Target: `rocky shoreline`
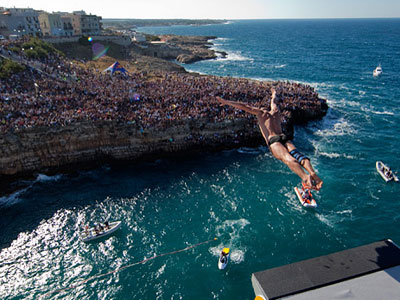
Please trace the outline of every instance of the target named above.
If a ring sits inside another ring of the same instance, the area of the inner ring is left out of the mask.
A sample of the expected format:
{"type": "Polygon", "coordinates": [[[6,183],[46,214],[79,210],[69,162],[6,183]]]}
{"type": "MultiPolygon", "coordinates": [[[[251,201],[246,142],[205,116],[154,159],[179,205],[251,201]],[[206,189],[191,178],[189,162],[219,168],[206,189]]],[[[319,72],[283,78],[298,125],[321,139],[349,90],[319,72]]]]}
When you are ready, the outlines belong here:
{"type": "MultiPolygon", "coordinates": [[[[188,64],[203,60],[215,59],[219,57],[224,59],[227,55],[227,53],[223,51],[217,51],[210,48],[214,45],[211,41],[218,37],[212,36],[189,36],[167,35],[160,35],[156,37],[161,40],[144,44],[134,43],[128,47],[129,56],[138,61],[148,59],[159,59],[176,61],[184,64],[188,64]]],[[[166,71],[176,71],[176,68],[166,71]]],[[[182,67],[182,72],[186,72],[185,71],[182,67]]]]}

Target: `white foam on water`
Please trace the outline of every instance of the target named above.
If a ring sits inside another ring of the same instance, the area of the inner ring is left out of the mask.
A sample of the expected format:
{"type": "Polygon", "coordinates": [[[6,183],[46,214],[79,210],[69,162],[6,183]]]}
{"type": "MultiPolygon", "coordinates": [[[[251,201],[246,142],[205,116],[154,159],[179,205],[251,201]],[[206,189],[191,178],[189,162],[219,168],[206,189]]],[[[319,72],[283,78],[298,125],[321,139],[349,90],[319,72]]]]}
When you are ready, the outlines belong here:
{"type": "Polygon", "coordinates": [[[230,259],[232,263],[238,264],[244,261],[244,258],[245,252],[239,249],[235,249],[231,252],[230,259]]]}
{"type": "Polygon", "coordinates": [[[336,104],[337,106],[339,105],[340,107],[344,107],[348,106],[353,107],[361,107],[361,104],[359,102],[355,101],[347,100],[343,98],[344,99],[342,99],[338,101],[332,101],[332,104],[336,104]]]}
{"type": "MultiPolygon", "coordinates": [[[[290,200],[287,201],[287,205],[289,205],[293,210],[298,212],[304,214],[307,212],[303,207],[298,199],[297,195],[295,194],[294,187],[287,191],[283,194],[290,200]]],[[[279,212],[283,217],[283,213],[282,212],[281,214],[277,208],[278,214],[279,212]]]]}
{"type": "Polygon", "coordinates": [[[321,214],[317,213],[316,216],[321,222],[332,228],[334,228],[334,224],[329,220],[328,219],[328,218],[321,214]]]}
{"type": "Polygon", "coordinates": [[[223,240],[224,245],[221,245],[217,246],[217,250],[214,249],[212,253],[216,251],[218,252],[217,256],[218,255],[222,248],[225,247],[235,248],[236,243],[240,240],[240,235],[242,230],[250,223],[247,219],[241,218],[242,219],[234,220],[225,220],[222,224],[217,226],[215,230],[216,232],[216,236],[221,238],[225,240],[223,240]],[[229,238],[227,237],[229,234],[229,238]]]}
{"type": "Polygon", "coordinates": [[[219,37],[211,41],[220,41],[225,42],[226,41],[233,40],[230,38],[225,38],[219,37]]]}
{"type": "Polygon", "coordinates": [[[228,51],[226,59],[225,57],[224,60],[231,61],[254,61],[254,59],[247,57],[243,56],[241,52],[237,51],[233,52],[229,52],[228,51]]]}
{"type": "Polygon", "coordinates": [[[270,81],[274,81],[279,80],[283,81],[284,79],[277,78],[265,77],[250,77],[249,79],[251,80],[263,82],[268,81],[268,82],[270,81]]]}
{"type": "Polygon", "coordinates": [[[20,202],[21,200],[20,196],[22,195],[31,188],[36,183],[40,182],[44,182],[57,181],[62,178],[63,175],[59,174],[60,175],[48,176],[44,174],[39,174],[34,181],[30,182],[28,186],[11,194],[6,196],[0,197],[0,206],[4,206],[7,207],[15,204],[20,202]]]}
{"type": "Polygon", "coordinates": [[[61,174],[52,176],[48,176],[44,174],[38,174],[37,179],[36,177],[36,182],[44,182],[53,181],[57,181],[62,178],[62,175],[61,174]]]}
{"type": "Polygon", "coordinates": [[[330,158],[344,158],[353,160],[357,159],[357,158],[351,155],[349,155],[342,153],[331,153],[316,151],[316,155],[324,156],[330,158]]]}
{"type": "Polygon", "coordinates": [[[321,130],[318,130],[314,133],[315,135],[324,137],[341,136],[354,135],[358,132],[357,131],[350,122],[349,122],[343,118],[341,118],[330,128],[325,129],[321,130]]]}
{"type": "Polygon", "coordinates": [[[164,264],[156,271],[155,276],[155,278],[159,278],[164,272],[166,267],[166,264],[164,264]]]}
{"type": "Polygon", "coordinates": [[[282,64],[280,65],[274,66],[274,68],[279,69],[284,68],[288,65],[286,64],[282,64]]]}
{"type": "Polygon", "coordinates": [[[378,115],[387,115],[394,116],[395,114],[394,112],[390,111],[383,110],[383,111],[374,110],[374,108],[372,108],[362,107],[361,110],[367,113],[370,113],[378,115]]]}
{"type": "Polygon", "coordinates": [[[323,148],[327,145],[326,142],[322,143],[312,140],[311,143],[313,146],[315,150],[314,155],[317,157],[321,156],[333,159],[343,158],[351,160],[355,160],[359,159],[358,157],[354,156],[344,153],[330,152],[324,149],[321,148],[323,148]]]}
{"type": "Polygon", "coordinates": [[[317,90],[318,89],[328,89],[326,88],[332,89],[336,87],[336,84],[332,83],[324,82],[315,82],[297,81],[293,81],[293,82],[301,84],[308,85],[312,87],[317,90]]]}
{"type": "Polygon", "coordinates": [[[32,184],[27,187],[23,189],[17,191],[7,196],[0,197],[0,206],[3,206],[7,207],[15,204],[21,201],[20,196],[32,187],[33,184],[32,184]]]}
{"type": "MultiPolygon", "coordinates": [[[[245,257],[245,249],[237,248],[231,245],[223,244],[218,244],[220,245],[209,248],[209,251],[213,256],[218,257],[220,256],[222,249],[227,247],[230,248],[230,262],[235,264],[239,264],[243,262],[245,257]]],[[[218,261],[219,260],[215,261],[218,262],[218,261]]]]}
{"type": "Polygon", "coordinates": [[[336,212],[338,214],[352,214],[352,210],[350,208],[349,210],[345,210],[336,212]]]}

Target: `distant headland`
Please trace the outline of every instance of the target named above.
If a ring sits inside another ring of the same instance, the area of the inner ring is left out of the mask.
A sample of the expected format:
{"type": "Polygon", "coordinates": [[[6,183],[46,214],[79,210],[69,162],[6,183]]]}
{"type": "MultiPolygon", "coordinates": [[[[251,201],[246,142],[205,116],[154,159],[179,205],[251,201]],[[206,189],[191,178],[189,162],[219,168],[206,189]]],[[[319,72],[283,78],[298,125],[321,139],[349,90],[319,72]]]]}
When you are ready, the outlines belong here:
{"type": "Polygon", "coordinates": [[[201,19],[103,19],[102,21],[104,28],[112,27],[121,27],[125,28],[127,27],[132,28],[154,26],[167,26],[182,25],[197,26],[218,24],[222,24],[228,22],[228,20],[201,19]]]}

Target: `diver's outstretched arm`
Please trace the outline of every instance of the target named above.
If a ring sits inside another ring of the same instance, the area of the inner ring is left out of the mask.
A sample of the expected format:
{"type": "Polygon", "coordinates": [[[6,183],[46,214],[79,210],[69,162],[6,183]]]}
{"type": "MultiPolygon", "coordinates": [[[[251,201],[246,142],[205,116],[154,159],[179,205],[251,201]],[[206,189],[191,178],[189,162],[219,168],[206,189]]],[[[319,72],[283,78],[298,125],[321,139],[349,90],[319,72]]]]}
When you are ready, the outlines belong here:
{"type": "Polygon", "coordinates": [[[258,115],[258,114],[262,113],[262,110],[256,107],[253,107],[241,102],[233,101],[226,100],[220,97],[216,97],[217,101],[222,105],[220,106],[227,105],[228,105],[245,111],[254,115],[258,115]]]}

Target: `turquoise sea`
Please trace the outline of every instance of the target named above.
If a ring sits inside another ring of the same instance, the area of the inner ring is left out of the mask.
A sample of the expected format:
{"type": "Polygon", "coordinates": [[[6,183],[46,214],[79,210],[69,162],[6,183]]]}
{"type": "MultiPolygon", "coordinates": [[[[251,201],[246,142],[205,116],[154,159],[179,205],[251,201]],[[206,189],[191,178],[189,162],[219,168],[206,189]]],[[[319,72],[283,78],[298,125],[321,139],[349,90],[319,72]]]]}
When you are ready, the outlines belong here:
{"type": "Polygon", "coordinates": [[[375,161],[381,160],[400,171],[399,151],[400,147],[400,19],[343,19],[337,20],[271,20],[233,21],[226,24],[205,26],[180,26],[139,29],[151,33],[170,33],[192,35],[215,35],[214,48],[228,53],[228,58],[200,62],[185,66],[188,70],[209,74],[268,80],[288,80],[312,85],[328,102],[330,109],[323,120],[296,127],[294,143],[309,157],[324,182],[324,188],[315,194],[319,207],[315,210],[307,210],[301,207],[292,190],[300,181],[287,167],[273,158],[265,146],[204,154],[200,156],[173,160],[159,160],[141,165],[109,166],[69,175],[48,176],[41,174],[25,188],[0,199],[0,299],[254,299],[250,278],[254,272],[341,250],[386,238],[400,244],[400,184],[385,183],[375,170],[375,161]],[[78,234],[84,224],[105,219],[122,221],[122,228],[111,237],[92,243],[81,243],[78,234]],[[231,247],[231,262],[223,272],[217,268],[218,255],[223,247],[231,247]],[[382,65],[383,75],[375,79],[371,73],[378,64],[382,65]],[[203,242],[207,242],[181,252],[171,253],[203,242]],[[132,264],[155,257],[142,264],[132,264]]]}

